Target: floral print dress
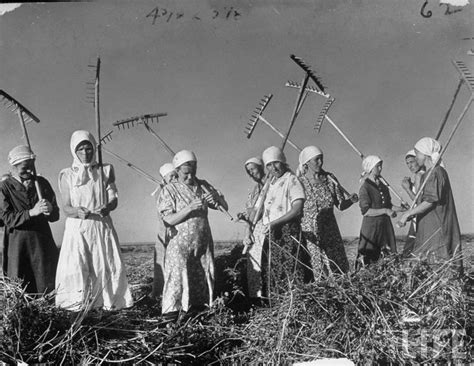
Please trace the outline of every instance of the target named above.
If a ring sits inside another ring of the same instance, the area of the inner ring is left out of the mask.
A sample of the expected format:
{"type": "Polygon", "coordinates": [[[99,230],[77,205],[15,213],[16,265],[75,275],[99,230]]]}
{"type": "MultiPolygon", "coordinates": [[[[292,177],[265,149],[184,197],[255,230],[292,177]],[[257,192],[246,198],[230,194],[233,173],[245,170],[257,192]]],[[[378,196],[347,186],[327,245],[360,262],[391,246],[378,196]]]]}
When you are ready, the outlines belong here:
{"type": "Polygon", "coordinates": [[[319,279],[325,271],[328,273],[328,269],[337,273],[346,273],[349,269],[349,264],[342,239],[333,210],[334,206],[339,208],[344,199],[343,193],[338,185],[328,178],[329,174],[337,182],[336,178],[330,173],[324,172],[320,182],[316,183],[311,183],[308,178],[304,176],[300,178],[305,190],[306,196],[306,200],[304,206],[304,215],[302,221],[302,229],[307,242],[307,246],[311,256],[311,262],[315,278],[319,279]]]}
{"type": "MultiPolygon", "coordinates": [[[[187,312],[192,306],[197,308],[212,304],[214,279],[214,253],[213,240],[208,219],[208,207],[206,203],[203,209],[193,213],[182,223],[169,227],[164,269],[164,283],[162,305],[162,314],[170,313],[182,310],[187,312]]],[[[201,184],[209,184],[198,180],[196,186],[189,186],[180,182],[170,183],[163,188],[158,199],[158,210],[165,220],[168,215],[181,211],[196,198],[202,198],[205,194],[201,184]]]]}
{"type": "MultiPolygon", "coordinates": [[[[265,272],[267,268],[261,265],[264,261],[263,254],[263,246],[265,237],[264,230],[264,226],[261,219],[254,225],[253,232],[254,242],[248,251],[247,274],[247,286],[248,296],[251,298],[257,298],[262,297],[263,286],[262,278],[266,276],[265,272]]],[[[263,187],[261,184],[256,184],[253,189],[249,192],[246,204],[247,218],[250,217],[259,197],[263,187]]]]}

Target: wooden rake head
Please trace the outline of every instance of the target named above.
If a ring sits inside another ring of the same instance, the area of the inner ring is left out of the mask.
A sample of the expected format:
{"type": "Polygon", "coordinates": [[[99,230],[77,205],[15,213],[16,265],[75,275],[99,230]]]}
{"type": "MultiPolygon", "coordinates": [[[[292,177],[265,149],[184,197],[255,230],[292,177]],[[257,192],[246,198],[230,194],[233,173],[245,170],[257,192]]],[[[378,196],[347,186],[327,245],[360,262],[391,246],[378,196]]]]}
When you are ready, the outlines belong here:
{"type": "Polygon", "coordinates": [[[96,90],[98,87],[99,80],[100,74],[100,68],[101,62],[99,57],[98,56],[96,64],[89,64],[87,67],[93,71],[93,81],[86,82],[86,101],[92,104],[94,108],[95,107],[96,101],[96,90]]]}
{"type": "Polygon", "coordinates": [[[109,142],[112,141],[112,136],[113,130],[110,130],[102,137],[99,143],[99,144],[104,145],[109,142]]]}
{"type": "Polygon", "coordinates": [[[474,78],[471,72],[467,66],[461,61],[453,60],[453,63],[456,68],[460,74],[462,79],[463,80],[470,91],[472,96],[474,92],[474,78]]]}
{"type": "Polygon", "coordinates": [[[139,116],[136,116],[117,121],[112,124],[117,127],[119,129],[125,129],[125,126],[130,129],[130,126],[135,127],[136,124],[144,124],[146,127],[148,123],[159,122],[159,117],[164,117],[168,115],[165,113],[156,113],[152,114],[147,114],[139,116]]]}
{"type": "Polygon", "coordinates": [[[4,91],[0,89],[0,102],[8,109],[12,112],[18,113],[18,109],[19,110],[23,119],[25,123],[33,122],[39,123],[40,121],[38,117],[37,117],[24,106],[14,98],[4,91]]]}
{"type": "Polygon", "coordinates": [[[245,129],[245,132],[247,136],[247,138],[250,138],[260,118],[260,117],[270,101],[274,95],[270,94],[267,97],[267,95],[262,98],[258,105],[251,116],[250,120],[245,129]]]}
{"type": "Polygon", "coordinates": [[[290,58],[304,70],[314,82],[321,92],[325,93],[325,87],[322,83],[321,80],[315,73],[301,58],[296,56],[292,54],[291,56],[290,54],[290,58]]]}
{"type": "Polygon", "coordinates": [[[317,118],[317,120],[315,124],[314,129],[319,133],[323,122],[327,114],[330,107],[331,107],[335,100],[335,98],[330,97],[326,102],[323,107],[320,113],[317,118]]]}

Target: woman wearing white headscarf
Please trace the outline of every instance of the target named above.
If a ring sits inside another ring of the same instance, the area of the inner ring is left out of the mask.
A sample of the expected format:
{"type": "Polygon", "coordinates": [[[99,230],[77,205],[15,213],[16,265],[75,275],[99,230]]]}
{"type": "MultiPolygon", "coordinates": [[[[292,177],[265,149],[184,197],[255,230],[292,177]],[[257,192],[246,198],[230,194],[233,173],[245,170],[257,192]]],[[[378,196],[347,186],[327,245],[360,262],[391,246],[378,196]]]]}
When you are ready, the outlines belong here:
{"type": "Polygon", "coordinates": [[[289,283],[296,285],[303,282],[310,282],[313,278],[309,255],[304,237],[301,230],[301,220],[303,213],[304,202],[306,198],[303,186],[293,172],[291,172],[286,162],[286,157],[280,148],[273,146],[266,149],[263,153],[262,158],[272,180],[265,198],[263,217],[262,221],[265,227],[266,236],[263,250],[270,252],[263,258],[269,258],[269,268],[268,277],[265,282],[267,294],[284,292],[288,290],[289,283]]]}
{"type": "Polygon", "coordinates": [[[391,219],[396,217],[398,211],[402,211],[402,208],[392,204],[388,187],[381,182],[380,177],[382,169],[382,159],[374,155],[370,155],[365,157],[362,163],[363,172],[362,175],[362,184],[359,191],[359,203],[363,219],[360,234],[358,250],[358,259],[356,266],[357,268],[362,261],[362,264],[369,264],[377,261],[382,253],[396,253],[396,241],[391,219]]]}
{"type": "MultiPolygon", "coordinates": [[[[422,184],[431,170],[433,170],[423,189],[423,193],[418,197],[417,206],[403,214],[400,221],[405,224],[412,216],[417,218],[417,229],[415,245],[411,254],[426,257],[433,262],[451,259],[455,253],[461,254],[461,243],[460,230],[454,201],[447,171],[438,163],[441,149],[439,142],[429,137],[421,138],[415,145],[416,157],[419,165],[425,165],[426,171],[422,178],[422,184]]],[[[456,263],[462,268],[462,261],[460,260],[456,263]]]]}
{"type": "Polygon", "coordinates": [[[72,310],[78,310],[84,307],[111,309],[119,309],[132,306],[133,302],[121,255],[118,238],[109,213],[117,207],[118,199],[113,166],[107,163],[103,167],[103,182],[100,178],[100,170],[95,159],[96,141],[88,131],[78,130],[71,135],[70,148],[73,159],[72,166],[62,170],[59,175],[59,183],[63,204],[63,209],[67,217],[56,277],[57,293],[56,302],[58,306],[72,310]],[[103,196],[103,186],[105,186],[106,200],[103,196]]]}
{"type": "Polygon", "coordinates": [[[222,196],[207,181],[196,179],[197,159],[193,152],[186,150],[181,150],[174,156],[173,163],[178,175],[178,181],[170,183],[163,187],[158,200],[158,210],[169,230],[169,238],[166,250],[164,273],[164,283],[162,303],[162,314],[166,320],[176,320],[180,311],[188,312],[199,311],[212,304],[214,279],[214,251],[213,240],[208,219],[208,208],[217,209],[218,203],[227,210],[227,204],[222,196]]]}
{"type": "Polygon", "coordinates": [[[343,211],[359,200],[357,194],[353,194],[350,198],[345,199],[344,194],[334,175],[323,170],[323,153],[317,146],[307,146],[301,152],[299,156],[298,176],[305,189],[306,199],[304,205],[304,215],[302,221],[302,227],[311,257],[311,263],[315,278],[320,278],[323,271],[331,270],[338,273],[345,273],[349,271],[349,264],[342,239],[334,213],[334,206],[343,211]]]}
{"type": "Polygon", "coordinates": [[[263,295],[262,290],[263,278],[263,274],[266,268],[262,267],[263,251],[263,244],[265,236],[263,230],[263,226],[261,218],[255,222],[256,209],[259,198],[261,199],[262,190],[264,186],[265,176],[264,168],[262,159],[258,157],[253,157],[244,162],[244,166],[247,173],[255,183],[248,195],[245,207],[246,211],[237,215],[239,219],[243,220],[247,225],[245,234],[243,244],[251,248],[248,251],[247,274],[247,286],[248,296],[254,301],[259,301],[263,295]]]}

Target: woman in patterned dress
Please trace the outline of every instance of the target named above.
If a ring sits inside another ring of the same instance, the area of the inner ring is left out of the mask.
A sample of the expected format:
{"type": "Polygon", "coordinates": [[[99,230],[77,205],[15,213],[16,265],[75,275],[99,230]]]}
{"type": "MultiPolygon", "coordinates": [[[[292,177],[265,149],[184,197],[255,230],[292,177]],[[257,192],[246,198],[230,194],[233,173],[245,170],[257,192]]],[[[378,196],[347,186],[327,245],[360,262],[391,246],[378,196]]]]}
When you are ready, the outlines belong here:
{"type": "Polygon", "coordinates": [[[59,183],[64,211],[67,216],[56,276],[57,293],[55,305],[72,310],[78,310],[87,306],[94,308],[117,309],[133,306],[133,302],[122,259],[118,238],[109,213],[117,207],[118,199],[113,166],[109,164],[103,164],[104,181],[100,180],[100,171],[95,160],[95,139],[89,132],[80,130],[73,133],[71,137],[70,147],[73,158],[72,166],[62,170],[59,175],[59,183]],[[107,196],[106,204],[102,204],[104,192],[107,196]]]}
{"type": "Polygon", "coordinates": [[[239,218],[246,223],[246,231],[244,237],[243,244],[248,248],[247,275],[247,290],[249,298],[256,300],[262,298],[262,272],[266,269],[262,267],[263,243],[265,236],[263,232],[263,226],[261,218],[254,224],[255,219],[257,202],[259,198],[262,199],[261,194],[265,179],[265,175],[264,171],[263,162],[260,157],[252,157],[244,163],[245,170],[255,183],[255,185],[249,193],[246,204],[246,212],[237,214],[239,218]]]}
{"type": "Polygon", "coordinates": [[[323,153],[317,146],[308,146],[300,152],[299,160],[298,176],[305,189],[306,199],[304,206],[304,215],[302,221],[302,227],[311,257],[311,263],[314,273],[315,279],[319,279],[324,271],[330,270],[337,273],[348,273],[349,265],[342,238],[334,214],[334,206],[343,211],[359,200],[357,194],[352,195],[346,200],[341,188],[333,174],[323,170],[323,153]]]}
{"type": "Polygon", "coordinates": [[[219,203],[227,210],[227,204],[222,196],[207,182],[196,178],[197,160],[193,152],[182,150],[174,156],[173,163],[178,175],[178,181],[169,183],[163,187],[158,200],[158,210],[169,230],[169,236],[165,259],[164,272],[164,283],[162,305],[162,312],[165,320],[176,320],[181,311],[188,312],[199,311],[212,304],[214,279],[214,253],[213,240],[208,219],[208,207],[216,209],[219,203]]]}
{"type": "Polygon", "coordinates": [[[360,234],[356,267],[359,268],[361,264],[366,265],[375,262],[380,258],[381,254],[393,253],[397,253],[395,235],[391,219],[397,216],[397,212],[403,211],[403,208],[392,204],[388,187],[381,182],[380,177],[382,169],[382,159],[374,155],[370,155],[365,157],[362,163],[363,172],[361,180],[362,182],[359,193],[359,203],[363,219],[360,234]]]}
{"type": "Polygon", "coordinates": [[[309,256],[301,229],[301,220],[305,198],[304,188],[294,173],[290,171],[284,154],[280,148],[273,146],[266,149],[262,155],[265,166],[272,179],[265,197],[263,219],[265,238],[263,259],[268,258],[268,277],[264,282],[265,294],[280,294],[288,290],[290,286],[297,286],[299,282],[310,282],[313,278],[309,256]],[[269,255],[264,255],[267,250],[269,255]]]}

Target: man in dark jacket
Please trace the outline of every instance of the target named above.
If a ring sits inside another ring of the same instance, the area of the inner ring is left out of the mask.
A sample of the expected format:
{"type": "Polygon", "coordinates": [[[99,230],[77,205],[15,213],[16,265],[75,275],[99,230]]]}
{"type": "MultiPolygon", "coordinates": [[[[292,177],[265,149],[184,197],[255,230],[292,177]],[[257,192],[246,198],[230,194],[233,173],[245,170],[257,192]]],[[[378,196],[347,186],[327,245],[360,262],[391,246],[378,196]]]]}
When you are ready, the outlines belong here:
{"type": "Polygon", "coordinates": [[[59,219],[59,210],[54,192],[50,184],[45,178],[35,176],[34,171],[35,156],[28,146],[20,145],[10,151],[8,159],[12,168],[11,176],[0,183],[0,218],[4,223],[5,227],[4,242],[4,248],[7,248],[6,258],[6,272],[9,277],[22,279],[27,293],[45,293],[55,289],[55,275],[59,251],[55,244],[49,224],[59,219]],[[42,196],[41,201],[34,186],[36,181],[42,196]]]}

